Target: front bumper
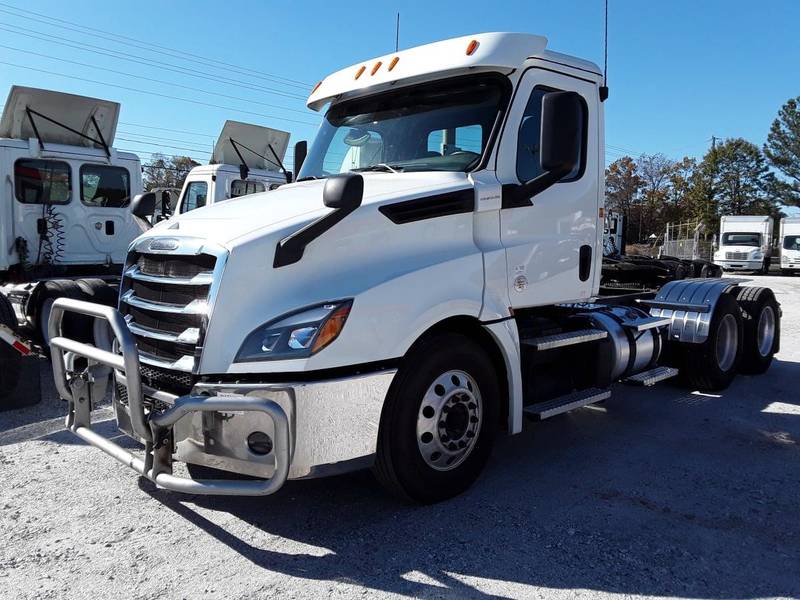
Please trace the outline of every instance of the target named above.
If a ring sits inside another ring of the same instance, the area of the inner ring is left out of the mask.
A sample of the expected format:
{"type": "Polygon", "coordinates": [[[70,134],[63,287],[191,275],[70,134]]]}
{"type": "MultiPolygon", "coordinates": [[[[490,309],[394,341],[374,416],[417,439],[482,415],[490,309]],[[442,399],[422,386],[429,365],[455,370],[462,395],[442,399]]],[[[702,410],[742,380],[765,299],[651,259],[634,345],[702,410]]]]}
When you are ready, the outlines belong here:
{"type": "Polygon", "coordinates": [[[382,405],[395,370],[324,381],[277,384],[250,384],[198,383],[187,396],[177,397],[144,387],[139,376],[139,361],[134,340],[120,313],[112,308],[69,299],[58,299],[53,306],[50,329],[54,376],[59,393],[70,404],[66,428],[167,490],[203,494],[240,495],[268,495],[278,490],[287,479],[322,475],[368,464],[375,452],[382,405]],[[102,393],[93,390],[108,373],[113,369],[115,386],[114,405],[119,429],[145,444],[143,459],[91,430],[90,408],[102,393]],[[122,351],[122,356],[61,337],[61,321],[66,310],[107,320],[122,351]],[[171,474],[174,459],[267,479],[196,480],[171,474]],[[256,455],[246,442],[252,432],[265,432],[272,442],[271,452],[256,455]],[[73,368],[76,356],[88,359],[88,366],[78,370],[73,368]]]}
{"type": "Polygon", "coordinates": [[[734,271],[756,271],[762,269],[764,264],[763,260],[745,260],[741,261],[731,260],[715,260],[713,263],[721,267],[725,270],[734,271]]]}

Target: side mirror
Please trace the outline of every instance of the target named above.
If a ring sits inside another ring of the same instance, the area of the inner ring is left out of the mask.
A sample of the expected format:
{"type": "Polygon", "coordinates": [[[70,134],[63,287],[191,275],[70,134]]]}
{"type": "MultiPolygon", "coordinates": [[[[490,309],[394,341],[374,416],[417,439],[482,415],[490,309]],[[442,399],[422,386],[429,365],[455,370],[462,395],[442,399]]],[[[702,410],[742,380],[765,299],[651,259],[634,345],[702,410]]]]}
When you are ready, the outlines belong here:
{"type": "Polygon", "coordinates": [[[145,193],[136,195],[131,202],[131,211],[133,215],[145,219],[153,218],[152,217],[155,211],[156,201],[156,196],[154,192],[147,192],[145,193]]]}
{"type": "Polygon", "coordinates": [[[326,207],[337,209],[342,209],[347,212],[353,211],[361,205],[363,194],[363,178],[360,174],[352,173],[345,173],[347,174],[334,175],[327,178],[325,184],[323,192],[323,201],[326,207]]]}
{"type": "Polygon", "coordinates": [[[248,180],[247,179],[249,175],[249,170],[248,166],[244,164],[240,164],[239,171],[240,169],[240,179],[244,180],[248,180]]]}
{"type": "Polygon", "coordinates": [[[307,154],[307,141],[303,140],[296,143],[294,147],[294,158],[293,173],[299,174],[301,168],[306,158],[307,154]]]}
{"type": "MultiPolygon", "coordinates": [[[[545,190],[565,177],[580,163],[584,135],[585,103],[577,92],[549,92],[543,96],[540,135],[540,160],[543,173],[535,178],[523,184],[518,190],[520,198],[529,199],[545,190]]],[[[524,135],[525,129],[533,129],[523,126],[519,135],[524,135]]]]}
{"type": "Polygon", "coordinates": [[[168,191],[163,191],[161,195],[161,213],[163,218],[167,218],[172,215],[171,202],[171,193],[168,191]]]}

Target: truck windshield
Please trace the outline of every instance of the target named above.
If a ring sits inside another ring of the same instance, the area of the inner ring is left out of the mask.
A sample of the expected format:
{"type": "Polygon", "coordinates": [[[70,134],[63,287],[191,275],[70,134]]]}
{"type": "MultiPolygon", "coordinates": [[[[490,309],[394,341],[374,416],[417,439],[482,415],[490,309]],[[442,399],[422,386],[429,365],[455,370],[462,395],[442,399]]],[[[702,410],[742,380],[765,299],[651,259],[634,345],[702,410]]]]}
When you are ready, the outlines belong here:
{"type": "Polygon", "coordinates": [[[788,235],[784,237],[783,246],[784,249],[791,250],[800,251],[800,235],[788,235]]]}
{"type": "Polygon", "coordinates": [[[343,172],[368,170],[388,172],[409,171],[466,171],[478,164],[486,148],[492,128],[505,100],[506,87],[498,76],[472,76],[443,82],[419,85],[333,105],[327,113],[299,174],[299,179],[324,177],[343,172]]]}
{"type": "Polygon", "coordinates": [[[722,245],[727,246],[761,246],[761,234],[748,232],[744,233],[734,232],[727,232],[722,235],[722,245]]]}

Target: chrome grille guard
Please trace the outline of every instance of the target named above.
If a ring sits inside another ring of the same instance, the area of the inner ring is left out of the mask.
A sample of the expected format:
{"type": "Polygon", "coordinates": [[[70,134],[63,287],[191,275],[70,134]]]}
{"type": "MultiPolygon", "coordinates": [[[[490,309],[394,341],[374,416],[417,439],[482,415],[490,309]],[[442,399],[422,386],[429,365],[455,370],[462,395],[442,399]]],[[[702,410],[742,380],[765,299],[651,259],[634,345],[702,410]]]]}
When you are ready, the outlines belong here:
{"type": "Polygon", "coordinates": [[[54,302],[48,326],[55,384],[61,397],[68,402],[67,428],[88,443],[100,449],[163,488],[175,491],[205,495],[268,495],[278,490],[288,477],[290,449],[288,417],[280,405],[269,399],[240,396],[184,396],[177,398],[173,406],[162,412],[147,411],[143,401],[139,359],[134,337],[120,312],[111,307],[61,297],[54,302]],[[197,411],[216,411],[220,412],[255,411],[268,415],[274,423],[274,440],[275,468],[273,476],[266,480],[198,480],[172,475],[172,428],[177,421],[188,414],[197,411]],[[132,427],[135,434],[145,441],[144,459],[139,457],[91,429],[91,414],[95,384],[105,390],[105,383],[95,379],[107,377],[108,367],[124,374],[132,427]],[[66,312],[72,312],[104,320],[108,323],[121,351],[121,355],[63,337],[62,320],[66,312]],[[75,369],[75,357],[85,357],[87,365],[75,369]]]}

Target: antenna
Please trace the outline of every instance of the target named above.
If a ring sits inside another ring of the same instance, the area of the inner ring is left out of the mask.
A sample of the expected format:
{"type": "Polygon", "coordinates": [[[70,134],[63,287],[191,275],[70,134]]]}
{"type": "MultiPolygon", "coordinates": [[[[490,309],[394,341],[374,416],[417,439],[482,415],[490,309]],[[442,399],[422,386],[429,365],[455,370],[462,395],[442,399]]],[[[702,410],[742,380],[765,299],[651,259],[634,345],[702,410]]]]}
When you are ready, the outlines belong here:
{"type": "Polygon", "coordinates": [[[607,75],[608,53],[608,0],[605,0],[604,5],[605,5],[604,20],[604,57],[603,80],[603,84],[599,89],[599,95],[601,102],[604,102],[608,97],[609,92],[607,75]]]}
{"type": "Polygon", "coordinates": [[[401,13],[397,12],[396,17],[396,39],[395,52],[399,51],[399,38],[400,18],[400,14],[401,13]]]}

